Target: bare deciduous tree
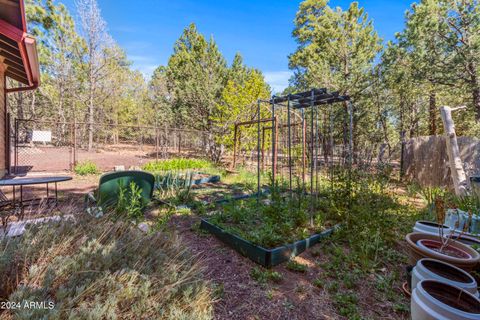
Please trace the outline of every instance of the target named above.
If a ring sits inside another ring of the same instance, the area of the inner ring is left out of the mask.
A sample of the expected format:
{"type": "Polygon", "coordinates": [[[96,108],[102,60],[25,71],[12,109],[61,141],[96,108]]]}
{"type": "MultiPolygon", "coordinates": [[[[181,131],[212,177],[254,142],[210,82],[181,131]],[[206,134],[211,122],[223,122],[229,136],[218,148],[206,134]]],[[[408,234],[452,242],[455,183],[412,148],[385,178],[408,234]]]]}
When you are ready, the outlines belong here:
{"type": "Polygon", "coordinates": [[[87,47],[87,61],[85,62],[86,76],[86,97],[85,102],[87,106],[88,138],[88,150],[90,151],[93,146],[93,137],[95,116],[96,102],[99,97],[100,81],[106,77],[107,70],[106,65],[108,64],[107,49],[113,45],[113,41],[107,31],[107,26],[102,16],[96,0],[76,0],[76,5],[80,21],[81,31],[86,41],[87,47]]]}

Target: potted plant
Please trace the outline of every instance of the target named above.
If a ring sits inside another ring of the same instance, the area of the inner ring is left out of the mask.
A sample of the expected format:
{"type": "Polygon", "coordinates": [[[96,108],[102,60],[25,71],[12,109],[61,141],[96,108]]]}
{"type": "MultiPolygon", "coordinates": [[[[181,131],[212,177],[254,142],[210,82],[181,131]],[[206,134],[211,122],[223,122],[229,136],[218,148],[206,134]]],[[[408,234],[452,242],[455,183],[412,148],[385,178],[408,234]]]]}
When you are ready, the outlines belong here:
{"type": "Polygon", "coordinates": [[[413,289],[411,303],[411,320],[438,320],[442,319],[457,320],[467,320],[480,319],[480,300],[472,294],[455,286],[436,280],[422,280],[417,285],[415,289],[413,289]]]}
{"type": "MultiPolygon", "coordinates": [[[[423,233],[411,233],[406,236],[407,243],[410,249],[410,261],[413,266],[422,258],[431,258],[440,260],[454,265],[467,271],[474,270],[480,261],[480,254],[475,250],[467,245],[453,239],[454,230],[451,230],[449,235],[444,235],[444,227],[438,227],[438,235],[423,233]]],[[[445,211],[443,199],[437,198],[435,201],[435,211],[440,226],[445,219],[445,211]]]]}

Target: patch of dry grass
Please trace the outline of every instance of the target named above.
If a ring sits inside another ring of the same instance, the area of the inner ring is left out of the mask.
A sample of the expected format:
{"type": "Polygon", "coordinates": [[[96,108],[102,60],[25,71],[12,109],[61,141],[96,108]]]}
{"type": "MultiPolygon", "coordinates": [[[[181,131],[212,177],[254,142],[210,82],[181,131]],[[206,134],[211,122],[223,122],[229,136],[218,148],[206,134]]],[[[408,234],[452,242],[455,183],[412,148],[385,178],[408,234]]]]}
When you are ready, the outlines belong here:
{"type": "Polygon", "coordinates": [[[21,309],[6,311],[0,316],[9,318],[24,319],[42,318],[59,319],[210,319],[212,315],[212,297],[207,285],[200,277],[201,270],[197,260],[186,251],[175,234],[157,233],[146,234],[134,227],[131,223],[119,221],[113,222],[107,219],[97,220],[82,216],[76,222],[70,221],[59,222],[32,228],[20,238],[7,240],[0,243],[0,300],[17,301],[52,301],[56,306],[52,309],[21,309]]]}

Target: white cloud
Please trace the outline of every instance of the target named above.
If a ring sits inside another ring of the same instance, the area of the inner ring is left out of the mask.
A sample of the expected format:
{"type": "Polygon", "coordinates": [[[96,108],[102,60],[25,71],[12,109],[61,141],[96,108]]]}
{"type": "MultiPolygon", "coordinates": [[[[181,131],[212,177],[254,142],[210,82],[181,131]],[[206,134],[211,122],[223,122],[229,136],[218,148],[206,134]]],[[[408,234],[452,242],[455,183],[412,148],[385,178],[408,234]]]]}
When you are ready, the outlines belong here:
{"type": "Polygon", "coordinates": [[[272,87],[273,93],[279,93],[283,91],[287,86],[288,88],[288,81],[293,74],[291,71],[270,71],[268,72],[264,72],[265,79],[268,84],[272,87]]]}
{"type": "Polygon", "coordinates": [[[147,80],[150,79],[152,75],[155,70],[159,65],[157,64],[134,64],[134,68],[140,71],[144,76],[147,80]]]}
{"type": "Polygon", "coordinates": [[[127,55],[128,59],[133,62],[133,68],[140,71],[144,76],[148,80],[152,75],[154,71],[159,65],[160,64],[156,64],[153,58],[148,56],[140,55],[127,55]]]}

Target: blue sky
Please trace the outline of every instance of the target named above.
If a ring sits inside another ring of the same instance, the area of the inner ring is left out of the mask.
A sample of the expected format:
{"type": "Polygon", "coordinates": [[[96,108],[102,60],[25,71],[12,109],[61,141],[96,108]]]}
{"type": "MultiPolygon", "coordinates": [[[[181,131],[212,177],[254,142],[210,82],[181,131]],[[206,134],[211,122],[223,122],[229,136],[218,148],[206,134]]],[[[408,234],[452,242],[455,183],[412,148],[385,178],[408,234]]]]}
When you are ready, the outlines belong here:
{"type": "MultiPolygon", "coordinates": [[[[196,24],[200,32],[207,36],[213,35],[223,55],[231,62],[236,52],[241,52],[246,64],[261,70],[272,87],[277,92],[286,87],[291,73],[288,68],[288,55],[295,51],[296,44],[291,35],[294,17],[301,1],[293,0],[185,0],[144,0],[140,1],[122,0],[98,0],[104,18],[114,39],[126,50],[128,57],[133,63],[133,67],[140,70],[148,77],[157,66],[166,64],[172,52],[174,42],[181,34],[184,28],[192,22],[196,24]]],[[[403,29],[404,13],[414,0],[365,0],[358,3],[363,6],[374,21],[375,26],[381,37],[387,40],[392,39],[395,33],[403,29]]],[[[347,8],[351,1],[331,0],[329,5],[347,8]]],[[[56,0],[66,4],[75,17],[74,0],[56,0]]]]}

